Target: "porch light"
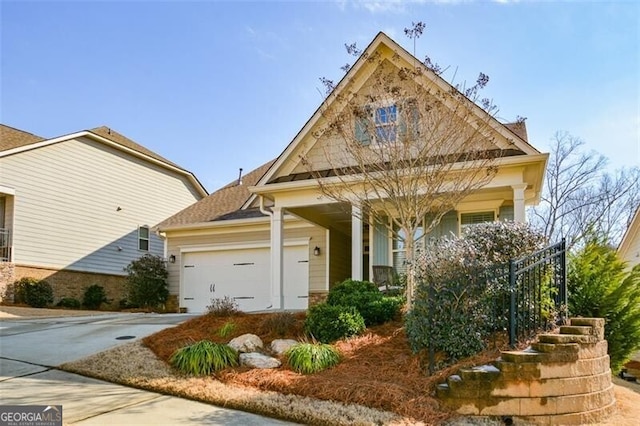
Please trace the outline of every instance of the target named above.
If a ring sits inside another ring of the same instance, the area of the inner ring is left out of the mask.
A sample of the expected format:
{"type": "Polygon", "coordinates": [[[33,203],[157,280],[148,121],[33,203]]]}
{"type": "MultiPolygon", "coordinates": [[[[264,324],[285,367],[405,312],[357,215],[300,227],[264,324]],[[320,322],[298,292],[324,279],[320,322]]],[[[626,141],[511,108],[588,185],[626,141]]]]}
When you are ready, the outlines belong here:
{"type": "Polygon", "coordinates": [[[314,256],[318,256],[321,254],[321,250],[320,247],[316,246],[313,251],[314,256]]]}
{"type": "Polygon", "coordinates": [[[169,262],[171,263],[175,263],[176,259],[176,256],[172,254],[172,255],[169,256],[169,262]]]}

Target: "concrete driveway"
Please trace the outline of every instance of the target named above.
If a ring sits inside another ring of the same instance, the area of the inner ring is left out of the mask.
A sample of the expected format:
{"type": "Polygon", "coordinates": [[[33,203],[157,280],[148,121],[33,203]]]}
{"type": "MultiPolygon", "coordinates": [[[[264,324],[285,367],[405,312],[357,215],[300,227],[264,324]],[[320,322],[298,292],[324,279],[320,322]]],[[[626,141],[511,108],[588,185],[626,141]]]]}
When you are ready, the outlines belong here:
{"type": "MultiPolygon", "coordinates": [[[[0,318],[0,405],[63,405],[63,423],[82,425],[162,424],[201,425],[283,425],[288,423],[239,411],[225,409],[207,404],[135,389],[56,370],[56,366],[100,352],[125,342],[130,342],[165,328],[173,326],[191,317],[186,314],[97,313],[91,315],[44,317],[20,317],[0,318]]],[[[57,311],[56,315],[64,315],[64,311],[57,311]]]]}

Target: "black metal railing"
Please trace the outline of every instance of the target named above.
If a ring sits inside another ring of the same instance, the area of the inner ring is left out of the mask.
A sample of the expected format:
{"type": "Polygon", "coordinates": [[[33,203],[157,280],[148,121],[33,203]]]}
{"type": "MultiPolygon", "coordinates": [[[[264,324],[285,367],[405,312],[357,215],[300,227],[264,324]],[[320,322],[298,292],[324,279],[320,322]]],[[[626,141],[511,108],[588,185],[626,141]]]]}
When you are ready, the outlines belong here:
{"type": "Polygon", "coordinates": [[[566,264],[566,245],[564,239],[560,242],[519,259],[513,259],[509,261],[509,319],[508,323],[509,335],[509,343],[513,348],[519,340],[528,339],[540,330],[545,328],[551,319],[563,321],[566,317],[567,313],[566,264]]]}
{"type": "Polygon", "coordinates": [[[11,248],[10,233],[9,229],[0,228],[0,262],[8,262],[11,258],[11,248]]]}

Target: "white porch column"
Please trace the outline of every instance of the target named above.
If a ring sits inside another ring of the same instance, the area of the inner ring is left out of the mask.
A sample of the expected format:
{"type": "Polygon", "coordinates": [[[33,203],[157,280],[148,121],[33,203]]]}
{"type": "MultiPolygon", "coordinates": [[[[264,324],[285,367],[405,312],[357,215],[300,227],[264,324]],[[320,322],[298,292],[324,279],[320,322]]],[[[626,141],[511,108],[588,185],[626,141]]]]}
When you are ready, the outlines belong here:
{"type": "Polygon", "coordinates": [[[512,185],[513,192],[514,212],[514,221],[522,223],[526,222],[525,207],[525,201],[524,192],[527,186],[526,182],[521,184],[512,185]]]}
{"type": "Polygon", "coordinates": [[[352,267],[351,278],[355,280],[362,280],[363,276],[363,241],[362,228],[361,211],[360,207],[354,205],[352,208],[352,239],[351,237],[352,253],[351,259],[352,267]]]}
{"type": "Polygon", "coordinates": [[[271,301],[273,309],[284,309],[283,278],[283,211],[281,207],[273,207],[271,218],[271,243],[270,247],[271,255],[271,301]]]}

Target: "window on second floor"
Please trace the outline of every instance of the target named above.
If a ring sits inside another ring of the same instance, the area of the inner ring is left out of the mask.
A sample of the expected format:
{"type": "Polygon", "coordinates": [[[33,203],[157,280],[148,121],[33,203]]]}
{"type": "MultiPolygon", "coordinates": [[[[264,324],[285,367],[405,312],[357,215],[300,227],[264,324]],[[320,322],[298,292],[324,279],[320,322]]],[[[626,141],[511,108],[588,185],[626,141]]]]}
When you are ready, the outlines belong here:
{"type": "Polygon", "coordinates": [[[149,251],[150,241],[150,236],[149,227],[147,226],[140,226],[138,229],[138,250],[143,251],[149,251]]]}
{"type": "Polygon", "coordinates": [[[375,125],[375,136],[378,144],[382,144],[395,143],[397,136],[398,113],[396,104],[392,105],[379,107],[374,110],[374,114],[373,121],[375,125]]]}

